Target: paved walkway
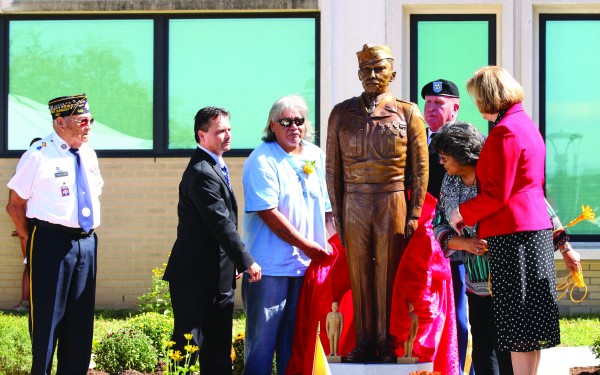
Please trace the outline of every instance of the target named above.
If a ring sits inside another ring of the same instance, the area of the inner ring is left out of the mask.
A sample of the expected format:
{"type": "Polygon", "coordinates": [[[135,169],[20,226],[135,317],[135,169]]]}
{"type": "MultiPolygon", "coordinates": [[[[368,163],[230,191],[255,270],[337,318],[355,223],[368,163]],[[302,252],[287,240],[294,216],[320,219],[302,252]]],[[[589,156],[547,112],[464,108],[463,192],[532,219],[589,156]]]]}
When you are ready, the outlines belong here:
{"type": "Polygon", "coordinates": [[[540,366],[538,372],[539,375],[569,375],[569,369],[574,367],[595,366],[600,365],[600,360],[595,358],[589,347],[557,347],[543,350],[542,351],[540,366]]]}

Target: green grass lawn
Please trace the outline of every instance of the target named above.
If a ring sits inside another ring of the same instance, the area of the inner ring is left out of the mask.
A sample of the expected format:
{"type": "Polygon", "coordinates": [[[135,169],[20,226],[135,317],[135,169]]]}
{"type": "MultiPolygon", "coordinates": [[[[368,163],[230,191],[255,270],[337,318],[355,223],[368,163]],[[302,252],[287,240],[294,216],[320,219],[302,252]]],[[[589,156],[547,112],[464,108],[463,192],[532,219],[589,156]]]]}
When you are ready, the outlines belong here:
{"type": "MultiPolygon", "coordinates": [[[[30,365],[31,352],[27,328],[27,315],[23,313],[16,313],[12,311],[0,311],[0,362],[0,374],[7,375],[26,375],[30,365]]],[[[593,314],[563,316],[560,320],[561,336],[561,346],[590,346],[596,341],[600,341],[600,314],[593,314]]],[[[140,313],[134,310],[107,310],[105,311],[97,311],[94,327],[94,345],[98,344],[107,333],[116,331],[125,325],[128,318],[140,313]]],[[[245,328],[245,315],[241,312],[234,312],[233,337],[235,338],[238,333],[243,333],[245,328]]]]}
{"type": "MultiPolygon", "coordinates": [[[[590,346],[596,338],[600,338],[600,314],[573,315],[562,316],[560,320],[561,336],[561,346],[590,346]]],[[[99,341],[109,332],[118,330],[125,324],[126,319],[139,313],[134,310],[104,310],[96,312],[96,318],[94,328],[94,340],[99,341]]],[[[244,332],[245,326],[245,315],[240,311],[234,312],[233,333],[234,337],[239,333],[244,332]]],[[[7,312],[12,317],[19,317],[26,322],[26,315],[7,312]]],[[[5,318],[0,315],[0,319],[5,318]]],[[[0,332],[1,337],[3,332],[0,332]]]]}
{"type": "Polygon", "coordinates": [[[600,314],[579,314],[577,315],[562,316],[560,320],[561,340],[561,346],[591,346],[595,340],[600,340],[600,314]]]}
{"type": "MultiPolygon", "coordinates": [[[[591,346],[595,339],[600,339],[600,314],[587,314],[583,315],[572,315],[560,317],[561,341],[561,346],[591,346]]],[[[98,312],[96,315],[95,327],[94,332],[95,340],[100,340],[108,331],[115,331],[124,325],[126,317],[136,314],[136,311],[106,312],[98,312]]],[[[241,311],[234,312],[233,333],[234,338],[239,333],[243,333],[245,329],[245,314],[241,311]]]]}

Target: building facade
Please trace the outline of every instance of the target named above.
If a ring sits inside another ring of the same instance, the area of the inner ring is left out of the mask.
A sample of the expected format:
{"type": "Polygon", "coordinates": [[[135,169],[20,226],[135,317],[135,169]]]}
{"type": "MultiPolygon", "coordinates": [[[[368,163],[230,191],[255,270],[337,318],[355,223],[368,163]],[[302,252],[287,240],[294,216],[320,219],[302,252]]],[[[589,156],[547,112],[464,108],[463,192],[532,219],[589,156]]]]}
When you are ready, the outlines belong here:
{"type": "MultiPolygon", "coordinates": [[[[52,129],[46,101],[56,96],[86,92],[96,121],[90,141],[98,152],[105,185],[102,197],[102,224],[99,233],[97,308],[133,308],[149,286],[153,269],[165,263],[176,234],[177,185],[193,147],[193,117],[198,109],[211,104],[232,110],[233,149],[226,157],[241,209],[244,203],[240,177],[245,158],[260,141],[270,105],[284,94],[299,93],[307,98],[319,145],[324,148],[329,112],[335,104],[362,91],[357,74],[356,52],[366,43],[388,44],[394,53],[397,78],[391,85],[396,96],[417,102],[421,109],[420,86],[433,79],[448,78],[457,83],[463,96],[459,118],[475,123],[484,134],[489,128],[466,93],[464,82],[480,65],[497,64],[510,70],[527,92],[524,106],[539,126],[547,144],[546,193],[564,222],[576,217],[582,203],[598,210],[600,199],[600,170],[595,157],[600,131],[591,120],[600,106],[600,78],[595,71],[600,62],[600,53],[595,46],[600,37],[600,1],[542,0],[451,1],[349,0],[260,0],[52,1],[3,0],[0,12],[1,96],[0,117],[0,179],[5,185],[12,175],[19,157],[33,137],[47,135],[52,129]]],[[[600,229],[599,222],[578,224],[572,231],[575,248],[581,252],[584,276],[590,293],[582,303],[561,300],[561,310],[575,312],[600,311],[600,229]]],[[[0,246],[0,308],[10,308],[19,300],[22,268],[18,239],[10,236],[14,228],[8,215],[0,215],[0,231],[5,237],[0,246]]],[[[563,261],[557,256],[558,277],[565,276],[563,261]]]]}

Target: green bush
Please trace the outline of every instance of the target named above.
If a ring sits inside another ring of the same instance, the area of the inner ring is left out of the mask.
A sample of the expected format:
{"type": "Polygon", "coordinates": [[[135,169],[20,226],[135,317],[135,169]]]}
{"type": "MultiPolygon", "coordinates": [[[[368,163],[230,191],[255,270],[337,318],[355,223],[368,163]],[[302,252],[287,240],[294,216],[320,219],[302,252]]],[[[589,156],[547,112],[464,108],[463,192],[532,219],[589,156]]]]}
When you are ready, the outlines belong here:
{"type": "Polygon", "coordinates": [[[127,370],[135,370],[141,372],[147,372],[154,369],[158,360],[157,355],[157,351],[154,347],[150,338],[144,334],[136,330],[128,328],[123,328],[113,333],[109,333],[98,345],[95,358],[98,369],[114,374],[127,370]]]}
{"type": "Polygon", "coordinates": [[[591,346],[591,350],[594,355],[595,355],[596,359],[600,360],[600,335],[598,336],[597,336],[591,346]]]}
{"type": "Polygon", "coordinates": [[[139,301],[138,305],[143,312],[153,312],[165,315],[172,315],[172,306],[169,288],[169,282],[162,280],[164,273],[164,267],[166,267],[166,263],[163,263],[163,267],[159,267],[152,270],[153,274],[150,288],[148,292],[142,296],[138,297],[139,301]]]}
{"type": "Polygon", "coordinates": [[[162,348],[164,341],[169,340],[173,330],[173,320],[171,317],[152,312],[148,312],[134,317],[127,321],[126,327],[137,330],[148,336],[151,340],[153,345],[161,357],[164,356],[162,351],[160,349],[162,348]]]}
{"type": "Polygon", "coordinates": [[[28,331],[28,323],[26,317],[11,315],[7,315],[0,312],[0,374],[7,375],[25,375],[30,373],[31,367],[31,343],[28,331]]]}
{"type": "MultiPolygon", "coordinates": [[[[233,339],[232,345],[233,349],[232,353],[233,371],[232,370],[233,375],[242,375],[244,368],[244,355],[245,333],[240,331],[233,339]]],[[[273,375],[277,374],[276,365],[276,356],[274,356],[272,364],[272,370],[271,374],[273,375]]]]}

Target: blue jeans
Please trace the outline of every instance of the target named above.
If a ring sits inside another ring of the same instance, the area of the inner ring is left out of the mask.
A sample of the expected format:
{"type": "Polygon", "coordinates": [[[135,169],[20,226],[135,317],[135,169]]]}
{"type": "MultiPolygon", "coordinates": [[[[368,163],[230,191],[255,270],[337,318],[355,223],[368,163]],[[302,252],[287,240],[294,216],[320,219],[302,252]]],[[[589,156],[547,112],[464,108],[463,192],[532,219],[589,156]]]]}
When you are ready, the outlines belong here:
{"type": "Polygon", "coordinates": [[[273,354],[276,353],[277,374],[284,374],[292,352],[293,337],[296,317],[296,309],[304,277],[267,276],[263,275],[259,282],[252,283],[248,282],[249,276],[246,272],[243,277],[242,288],[242,296],[244,308],[247,317],[244,353],[244,375],[270,375],[272,370],[273,354]]]}

